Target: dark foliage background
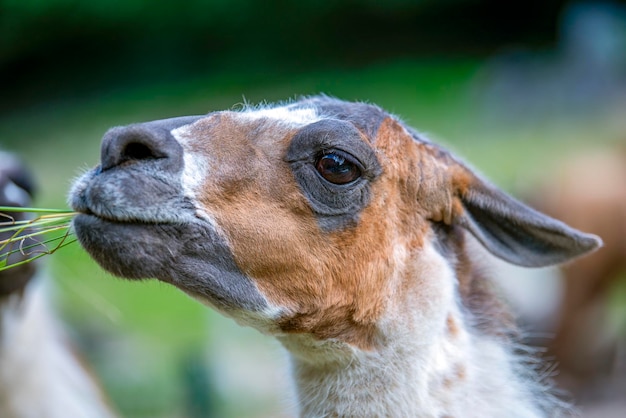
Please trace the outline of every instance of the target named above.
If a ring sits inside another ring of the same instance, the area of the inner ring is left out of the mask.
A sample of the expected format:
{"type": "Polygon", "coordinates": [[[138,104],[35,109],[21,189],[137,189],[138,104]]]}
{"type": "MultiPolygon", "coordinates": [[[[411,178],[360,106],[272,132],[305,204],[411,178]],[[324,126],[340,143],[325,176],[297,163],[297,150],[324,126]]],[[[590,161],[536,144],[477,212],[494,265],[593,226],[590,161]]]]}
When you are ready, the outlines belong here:
{"type": "MultiPolygon", "coordinates": [[[[558,174],[559,163],[573,156],[618,152],[626,142],[626,8],[624,1],[508,0],[178,0],[0,0],[0,148],[16,152],[30,165],[39,183],[38,207],[63,207],[73,177],[98,162],[100,138],[110,126],[239,107],[242,102],[261,103],[320,93],[376,103],[456,150],[489,178],[518,197],[528,197],[558,174]]],[[[56,311],[68,329],[71,340],[89,363],[121,416],[134,418],[217,417],[257,418],[289,416],[287,362],[274,342],[249,329],[241,328],[163,283],[119,281],[106,274],[76,245],[67,247],[42,262],[56,311]]],[[[528,322],[543,325],[551,321],[536,302],[556,303],[550,283],[560,283],[556,273],[522,271],[503,275],[526,310],[528,322]]],[[[603,306],[603,320],[589,319],[613,341],[626,337],[626,273],[622,271],[603,306]]],[[[623,403],[623,385],[610,382],[595,392],[614,396],[623,403]]],[[[611,417],[606,410],[595,416],[611,417]]]]}
{"type": "Polygon", "coordinates": [[[557,25],[566,0],[501,1],[497,0],[298,0],[202,0],[170,1],[132,0],[0,0],[0,77],[4,82],[0,110],[24,106],[43,97],[68,98],[124,86],[169,81],[192,76],[222,72],[285,74],[324,68],[353,68],[373,62],[400,57],[431,56],[486,56],[506,46],[518,44],[530,47],[547,47],[555,43],[559,29],[557,25]]]}

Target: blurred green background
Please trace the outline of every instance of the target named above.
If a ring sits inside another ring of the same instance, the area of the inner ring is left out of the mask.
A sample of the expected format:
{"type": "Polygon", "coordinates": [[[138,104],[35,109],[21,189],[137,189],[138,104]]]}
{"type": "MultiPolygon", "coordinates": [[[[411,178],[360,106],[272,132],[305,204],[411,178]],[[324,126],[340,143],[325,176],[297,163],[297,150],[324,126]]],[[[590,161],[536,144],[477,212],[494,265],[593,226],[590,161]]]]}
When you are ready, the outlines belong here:
{"type": "MultiPolygon", "coordinates": [[[[543,180],[557,160],[592,149],[613,149],[626,141],[626,14],[623,2],[514,1],[478,0],[359,0],[315,1],[191,0],[178,2],[139,0],[0,0],[0,147],[19,153],[39,178],[38,207],[65,207],[65,196],[73,178],[98,162],[100,137],[110,126],[230,108],[244,102],[273,102],[321,92],[344,99],[374,102],[404,119],[409,124],[450,146],[497,184],[518,195],[527,195],[543,180]]],[[[170,287],[155,282],[129,283],[105,275],[76,244],[64,249],[41,265],[48,270],[55,304],[73,339],[101,380],[111,401],[124,417],[185,417],[208,416],[241,417],[277,417],[290,406],[274,388],[285,389],[286,371],[276,344],[250,330],[243,330],[170,287]]]]}

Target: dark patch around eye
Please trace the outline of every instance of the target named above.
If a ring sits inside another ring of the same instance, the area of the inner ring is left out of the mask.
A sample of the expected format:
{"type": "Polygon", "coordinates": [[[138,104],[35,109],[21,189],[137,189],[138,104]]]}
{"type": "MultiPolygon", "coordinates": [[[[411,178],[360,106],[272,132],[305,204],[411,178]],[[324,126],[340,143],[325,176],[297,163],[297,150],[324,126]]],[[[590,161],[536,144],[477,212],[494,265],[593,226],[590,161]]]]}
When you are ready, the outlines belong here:
{"type": "Polygon", "coordinates": [[[322,229],[329,230],[341,229],[357,223],[360,213],[370,203],[371,184],[382,172],[374,151],[359,131],[352,123],[334,119],[325,119],[306,126],[293,137],[285,159],[291,166],[295,178],[314,212],[322,229]]]}

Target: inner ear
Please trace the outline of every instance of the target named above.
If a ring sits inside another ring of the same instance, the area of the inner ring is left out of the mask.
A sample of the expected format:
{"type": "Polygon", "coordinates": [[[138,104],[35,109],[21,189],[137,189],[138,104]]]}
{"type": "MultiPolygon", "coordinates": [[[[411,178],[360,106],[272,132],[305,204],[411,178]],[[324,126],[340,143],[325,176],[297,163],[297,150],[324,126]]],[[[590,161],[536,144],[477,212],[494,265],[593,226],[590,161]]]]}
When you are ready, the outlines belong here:
{"type": "Polygon", "coordinates": [[[562,263],[596,249],[601,245],[601,241],[597,236],[584,233],[570,227],[531,208],[473,175],[472,180],[465,190],[460,191],[459,197],[463,210],[454,220],[468,230],[486,249],[499,258],[517,265],[529,267],[542,267],[562,263]]]}

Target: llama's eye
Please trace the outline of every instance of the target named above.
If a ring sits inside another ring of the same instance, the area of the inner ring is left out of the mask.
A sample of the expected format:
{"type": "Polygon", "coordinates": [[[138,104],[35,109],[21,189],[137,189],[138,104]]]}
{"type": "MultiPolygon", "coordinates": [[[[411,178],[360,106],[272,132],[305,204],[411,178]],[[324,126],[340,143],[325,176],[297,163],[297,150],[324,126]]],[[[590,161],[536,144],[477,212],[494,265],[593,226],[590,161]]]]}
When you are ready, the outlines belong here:
{"type": "Polygon", "coordinates": [[[355,181],[361,176],[361,171],[357,165],[344,156],[336,152],[330,152],[319,157],[315,165],[318,172],[324,179],[334,184],[343,185],[355,181]]]}

